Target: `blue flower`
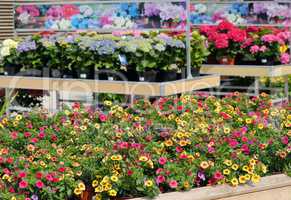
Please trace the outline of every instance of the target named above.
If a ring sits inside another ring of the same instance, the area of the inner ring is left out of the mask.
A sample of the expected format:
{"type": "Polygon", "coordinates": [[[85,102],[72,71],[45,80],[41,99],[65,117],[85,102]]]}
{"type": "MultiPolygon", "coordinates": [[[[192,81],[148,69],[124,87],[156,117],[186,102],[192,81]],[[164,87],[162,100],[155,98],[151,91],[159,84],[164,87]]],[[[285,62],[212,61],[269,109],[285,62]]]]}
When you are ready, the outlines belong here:
{"type": "Polygon", "coordinates": [[[88,28],[92,29],[96,28],[100,28],[100,24],[98,20],[96,19],[88,19],[88,28]]]}
{"type": "Polygon", "coordinates": [[[55,22],[52,20],[50,19],[46,21],[45,22],[44,24],[46,29],[50,29],[54,24],[55,22]]]}

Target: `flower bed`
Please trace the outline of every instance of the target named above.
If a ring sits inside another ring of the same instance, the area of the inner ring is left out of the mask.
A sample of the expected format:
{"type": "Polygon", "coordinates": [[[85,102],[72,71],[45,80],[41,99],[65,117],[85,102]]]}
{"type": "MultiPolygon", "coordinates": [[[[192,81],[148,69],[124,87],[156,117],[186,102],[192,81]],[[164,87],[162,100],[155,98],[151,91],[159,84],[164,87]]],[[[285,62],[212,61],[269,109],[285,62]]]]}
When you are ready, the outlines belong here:
{"type": "Polygon", "coordinates": [[[96,199],[104,199],[129,198],[145,196],[152,197],[164,192],[181,191],[208,185],[225,184],[235,186],[251,183],[257,184],[262,176],[283,172],[290,174],[291,127],[290,104],[283,107],[272,107],[268,96],[263,94],[259,97],[250,98],[236,93],[227,97],[220,99],[211,96],[207,97],[200,93],[196,95],[184,95],[178,98],[161,98],[152,104],[143,100],[135,102],[132,107],[124,108],[113,104],[109,101],[105,101],[103,109],[82,108],[79,103],[74,104],[72,109],[66,108],[62,111],[53,115],[48,115],[41,112],[26,113],[22,115],[8,116],[1,119],[0,167],[1,178],[0,183],[1,199],[23,199],[27,200],[44,199],[75,199],[89,197],[96,194],[96,199]]]}

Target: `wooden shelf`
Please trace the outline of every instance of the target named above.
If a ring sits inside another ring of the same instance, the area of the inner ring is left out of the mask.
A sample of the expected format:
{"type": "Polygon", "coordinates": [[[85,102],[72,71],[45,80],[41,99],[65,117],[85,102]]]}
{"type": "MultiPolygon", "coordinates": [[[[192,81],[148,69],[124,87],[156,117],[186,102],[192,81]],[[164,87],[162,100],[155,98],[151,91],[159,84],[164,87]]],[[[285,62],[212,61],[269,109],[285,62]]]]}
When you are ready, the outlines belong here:
{"type": "Polygon", "coordinates": [[[231,76],[252,77],[271,77],[282,76],[291,74],[291,65],[287,65],[267,66],[260,66],[252,65],[254,66],[244,65],[203,65],[200,71],[200,73],[205,74],[215,74],[225,76],[231,76]]]}
{"type": "Polygon", "coordinates": [[[132,95],[159,96],[166,96],[175,94],[182,93],[219,86],[220,84],[220,76],[216,75],[208,75],[206,76],[195,77],[191,79],[185,79],[174,81],[160,83],[156,82],[137,82],[115,81],[72,79],[47,78],[37,77],[6,76],[0,76],[0,88],[21,89],[30,89],[43,90],[56,91],[87,92],[106,93],[110,93],[132,95]]]}

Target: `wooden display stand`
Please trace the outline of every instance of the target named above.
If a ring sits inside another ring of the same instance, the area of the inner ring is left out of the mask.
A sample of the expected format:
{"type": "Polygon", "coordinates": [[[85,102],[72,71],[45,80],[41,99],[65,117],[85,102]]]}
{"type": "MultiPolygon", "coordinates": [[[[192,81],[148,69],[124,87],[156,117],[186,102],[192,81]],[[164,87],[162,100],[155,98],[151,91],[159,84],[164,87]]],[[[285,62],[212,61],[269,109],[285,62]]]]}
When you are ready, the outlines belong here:
{"type": "Polygon", "coordinates": [[[0,87],[7,90],[6,94],[9,94],[9,90],[18,89],[23,89],[46,90],[50,92],[51,99],[49,105],[49,111],[55,111],[59,109],[59,96],[58,92],[62,91],[73,92],[107,93],[122,94],[133,96],[137,95],[144,96],[166,96],[178,94],[192,91],[215,87],[219,86],[220,82],[220,76],[216,75],[208,75],[206,76],[202,76],[196,77],[189,79],[184,79],[175,81],[165,82],[138,82],[116,81],[93,80],[77,79],[44,78],[40,77],[32,77],[10,76],[0,76],[0,87]]]}
{"type": "MultiPolygon", "coordinates": [[[[255,78],[254,87],[254,92],[253,96],[258,96],[260,92],[260,77],[274,77],[283,76],[284,78],[284,90],[285,98],[279,100],[280,101],[289,99],[289,90],[288,75],[291,75],[291,65],[287,65],[267,66],[261,66],[233,65],[203,65],[200,71],[203,74],[214,74],[224,76],[246,77],[253,77],[255,78]]],[[[278,100],[274,100],[274,102],[277,102],[278,100]]]]}

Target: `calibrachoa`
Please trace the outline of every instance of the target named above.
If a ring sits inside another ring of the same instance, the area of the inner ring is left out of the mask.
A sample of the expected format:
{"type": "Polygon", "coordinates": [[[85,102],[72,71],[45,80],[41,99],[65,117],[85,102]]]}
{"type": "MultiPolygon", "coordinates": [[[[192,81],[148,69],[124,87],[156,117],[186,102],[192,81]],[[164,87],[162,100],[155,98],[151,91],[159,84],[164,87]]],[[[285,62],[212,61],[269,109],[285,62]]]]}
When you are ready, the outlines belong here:
{"type": "Polygon", "coordinates": [[[269,98],[266,94],[252,98],[236,93],[220,99],[212,96],[208,96],[202,93],[192,95],[183,95],[179,97],[163,97],[152,103],[142,100],[137,101],[130,107],[122,107],[105,100],[103,109],[94,109],[90,107],[84,107],[78,103],[53,115],[48,115],[41,112],[34,112],[2,117],[0,125],[1,136],[0,151],[0,197],[4,200],[16,200],[77,199],[89,192],[97,199],[115,199],[121,197],[135,197],[144,196],[153,197],[163,192],[188,190],[197,187],[220,184],[229,184],[233,186],[249,183],[257,184],[262,176],[284,172],[290,174],[291,156],[291,126],[290,103],[280,107],[273,107],[269,98]]]}

